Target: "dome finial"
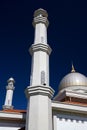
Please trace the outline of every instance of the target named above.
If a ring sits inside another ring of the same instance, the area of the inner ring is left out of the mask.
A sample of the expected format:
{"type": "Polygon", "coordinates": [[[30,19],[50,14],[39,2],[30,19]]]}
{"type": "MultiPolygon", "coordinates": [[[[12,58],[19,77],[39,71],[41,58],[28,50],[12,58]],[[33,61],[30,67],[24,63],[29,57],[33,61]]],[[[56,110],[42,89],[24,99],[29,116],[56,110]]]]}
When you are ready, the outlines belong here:
{"type": "Polygon", "coordinates": [[[71,72],[74,73],[72,72],[76,72],[72,61],[72,68],[71,72]]]}

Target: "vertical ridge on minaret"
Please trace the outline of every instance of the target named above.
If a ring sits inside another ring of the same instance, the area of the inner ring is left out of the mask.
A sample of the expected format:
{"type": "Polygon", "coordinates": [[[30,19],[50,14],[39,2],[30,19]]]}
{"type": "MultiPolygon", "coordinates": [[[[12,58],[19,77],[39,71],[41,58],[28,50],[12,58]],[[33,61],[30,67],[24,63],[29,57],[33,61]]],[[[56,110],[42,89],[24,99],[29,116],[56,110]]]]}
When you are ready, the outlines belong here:
{"type": "Polygon", "coordinates": [[[6,90],[6,96],[4,106],[3,104],[3,109],[13,109],[12,102],[13,96],[13,92],[15,88],[14,85],[15,81],[12,77],[7,80],[8,85],[6,87],[7,92],[6,90]]]}

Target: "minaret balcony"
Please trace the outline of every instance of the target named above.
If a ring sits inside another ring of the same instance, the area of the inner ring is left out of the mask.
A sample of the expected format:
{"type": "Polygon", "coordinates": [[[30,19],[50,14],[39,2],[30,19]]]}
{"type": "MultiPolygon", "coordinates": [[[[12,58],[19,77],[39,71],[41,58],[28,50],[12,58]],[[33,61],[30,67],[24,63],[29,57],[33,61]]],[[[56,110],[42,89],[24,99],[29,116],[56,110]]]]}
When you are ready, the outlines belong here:
{"type": "Polygon", "coordinates": [[[47,45],[40,43],[38,44],[32,44],[32,45],[29,50],[29,51],[32,56],[33,52],[40,51],[46,52],[46,53],[50,55],[52,50],[50,46],[47,44],[47,45]]]}
{"type": "Polygon", "coordinates": [[[49,23],[48,19],[46,18],[48,17],[38,16],[34,18],[33,23],[32,23],[35,28],[35,26],[36,24],[41,23],[45,24],[47,28],[48,27],[49,23]]]}

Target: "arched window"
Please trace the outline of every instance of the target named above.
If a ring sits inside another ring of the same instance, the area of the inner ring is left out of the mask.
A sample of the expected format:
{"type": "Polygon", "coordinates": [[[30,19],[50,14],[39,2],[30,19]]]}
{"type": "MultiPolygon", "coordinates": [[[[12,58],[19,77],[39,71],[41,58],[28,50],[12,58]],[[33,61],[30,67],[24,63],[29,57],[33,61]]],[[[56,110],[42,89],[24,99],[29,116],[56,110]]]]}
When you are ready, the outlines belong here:
{"type": "Polygon", "coordinates": [[[45,80],[45,71],[41,71],[41,83],[42,85],[46,85],[45,80]]]}

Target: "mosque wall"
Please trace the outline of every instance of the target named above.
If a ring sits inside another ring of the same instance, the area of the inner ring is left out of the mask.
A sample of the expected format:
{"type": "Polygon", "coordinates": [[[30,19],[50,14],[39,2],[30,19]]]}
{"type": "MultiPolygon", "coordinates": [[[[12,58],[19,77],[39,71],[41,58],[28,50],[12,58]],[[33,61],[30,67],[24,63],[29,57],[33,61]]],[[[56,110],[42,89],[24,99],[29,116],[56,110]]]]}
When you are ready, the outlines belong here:
{"type": "Polygon", "coordinates": [[[14,123],[4,122],[0,122],[0,130],[17,130],[24,126],[24,124],[18,123],[14,123]]]}
{"type": "Polygon", "coordinates": [[[58,114],[53,117],[54,126],[54,130],[87,130],[87,117],[82,116],[84,117],[81,116],[71,115],[62,114],[58,114]]]}

